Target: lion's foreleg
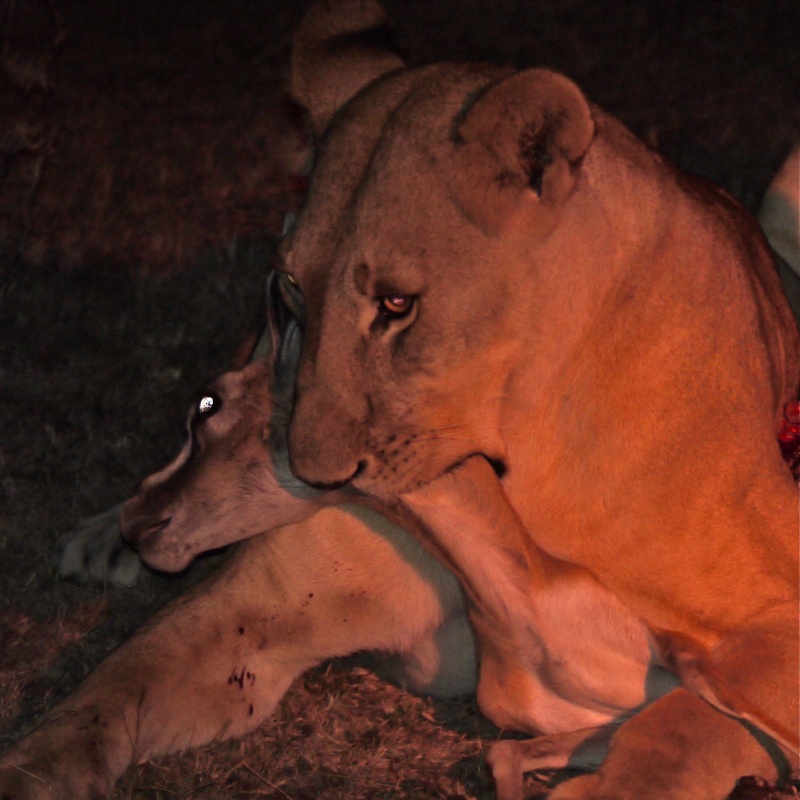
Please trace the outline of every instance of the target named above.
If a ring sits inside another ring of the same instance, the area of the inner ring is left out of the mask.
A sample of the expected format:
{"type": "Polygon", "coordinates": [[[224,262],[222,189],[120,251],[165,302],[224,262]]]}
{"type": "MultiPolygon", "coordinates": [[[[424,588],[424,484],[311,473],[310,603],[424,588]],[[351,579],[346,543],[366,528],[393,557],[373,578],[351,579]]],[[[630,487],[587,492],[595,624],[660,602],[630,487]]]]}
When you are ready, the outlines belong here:
{"type": "Polygon", "coordinates": [[[526,740],[507,739],[498,741],[490,747],[487,758],[496,786],[498,800],[524,800],[524,774],[529,772],[569,768],[590,771],[596,770],[605,756],[608,748],[608,741],[617,726],[609,725],[566,733],[541,736],[526,740]]]}
{"type": "MultiPolygon", "coordinates": [[[[623,724],[612,740],[609,753],[592,782],[569,781],[553,793],[553,800],[574,800],[578,798],[613,797],[619,800],[666,800],[689,797],[725,798],[742,775],[758,775],[772,781],[797,769],[797,757],[758,730],[758,726],[733,718],[684,688],[678,688],[662,697],[623,724]]],[[[723,642],[710,654],[713,665],[739,695],[785,728],[795,730],[798,724],[798,645],[795,619],[793,625],[772,625],[736,634],[723,642]]]]}
{"type": "Polygon", "coordinates": [[[58,571],[60,578],[81,583],[99,583],[133,587],[137,583],[142,569],[142,563],[135,551],[123,540],[120,530],[121,504],[86,519],[81,519],[69,539],[59,560],[58,571]]]}
{"type": "Polygon", "coordinates": [[[599,770],[587,779],[579,778],[565,782],[552,793],[551,800],[585,800],[598,797],[612,797],[616,800],[676,800],[689,797],[721,800],[729,795],[741,774],[761,774],[775,778],[775,770],[768,758],[755,752],[758,746],[738,721],[722,715],[685,689],[680,688],[661,698],[624,724],[613,738],[609,753],[599,770]]]}
{"type": "Polygon", "coordinates": [[[669,670],[677,676],[684,687],[722,713],[745,721],[774,740],[793,755],[800,756],[800,717],[796,728],[788,726],[757,705],[743,692],[737,689],[716,664],[707,649],[691,637],[671,631],[653,629],[651,633],[659,656],[669,670]]]}

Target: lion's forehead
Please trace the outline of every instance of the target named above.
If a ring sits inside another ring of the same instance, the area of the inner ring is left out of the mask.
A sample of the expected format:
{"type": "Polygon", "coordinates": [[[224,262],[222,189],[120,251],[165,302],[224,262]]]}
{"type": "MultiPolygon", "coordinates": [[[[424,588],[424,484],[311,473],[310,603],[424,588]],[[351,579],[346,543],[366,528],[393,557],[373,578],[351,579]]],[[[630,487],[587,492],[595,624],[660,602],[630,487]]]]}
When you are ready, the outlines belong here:
{"type": "Polygon", "coordinates": [[[448,202],[449,174],[454,166],[450,155],[458,146],[457,123],[481,91],[508,74],[509,70],[487,66],[442,64],[402,72],[368,87],[340,112],[323,139],[304,210],[291,247],[292,269],[303,272],[322,270],[330,276],[337,272],[332,266],[333,255],[346,256],[347,244],[384,250],[389,247],[420,249],[432,243],[425,241],[426,235],[441,240],[448,228],[440,217],[454,204],[448,202]]]}

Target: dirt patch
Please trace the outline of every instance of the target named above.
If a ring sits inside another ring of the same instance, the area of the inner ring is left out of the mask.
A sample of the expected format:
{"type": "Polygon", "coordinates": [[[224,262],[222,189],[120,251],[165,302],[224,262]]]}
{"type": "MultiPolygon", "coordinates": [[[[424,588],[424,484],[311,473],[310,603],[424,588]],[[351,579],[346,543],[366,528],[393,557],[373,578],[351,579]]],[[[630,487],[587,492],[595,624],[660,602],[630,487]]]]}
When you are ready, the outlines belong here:
{"type": "MultiPolygon", "coordinates": [[[[122,637],[184,584],[159,577],[132,591],[66,585],[55,578],[54,559],[63,537],[77,519],[117,502],[179,445],[186,404],[194,389],[224,368],[262,292],[263,271],[284,213],[299,202],[306,138],[296,114],[280,93],[288,36],[305,3],[264,2],[137,4],[91,0],[60,3],[30,0],[0,6],[4,85],[0,89],[0,498],[0,699],[0,746],[6,743],[79,681],[122,637]]],[[[576,78],[596,100],[685,167],[713,178],[755,208],[775,167],[800,134],[800,52],[795,44],[800,14],[796,0],[759,4],[559,0],[439,3],[392,2],[399,42],[414,62],[458,57],[558,67],[576,78]]],[[[291,690],[276,717],[252,736],[148,764],[127,774],[118,797],[427,798],[488,798],[493,795],[481,758],[480,736],[495,736],[470,701],[438,703],[411,697],[378,681],[360,662],[345,661],[314,671],[291,690]]],[[[740,787],[740,798],[795,797],[752,783],[740,787]]]]}

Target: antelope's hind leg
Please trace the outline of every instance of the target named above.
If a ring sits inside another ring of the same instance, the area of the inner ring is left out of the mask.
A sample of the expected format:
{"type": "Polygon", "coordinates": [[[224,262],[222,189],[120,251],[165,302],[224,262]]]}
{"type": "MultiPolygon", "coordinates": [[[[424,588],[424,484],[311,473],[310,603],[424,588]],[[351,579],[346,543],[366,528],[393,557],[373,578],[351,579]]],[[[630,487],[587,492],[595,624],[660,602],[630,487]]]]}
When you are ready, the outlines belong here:
{"type": "Polygon", "coordinates": [[[273,709],[288,686],[305,665],[272,659],[270,650],[258,651],[257,642],[240,632],[235,620],[243,613],[252,613],[252,593],[263,580],[257,558],[260,542],[254,539],[215,575],[168,605],[96,668],[74,694],[50,711],[36,728],[0,758],[0,796],[5,800],[79,800],[110,795],[119,776],[131,765],[154,755],[200,744],[222,735],[236,735],[252,728],[273,709]]]}
{"type": "MultiPolygon", "coordinates": [[[[272,712],[295,677],[330,657],[367,649],[413,655],[451,619],[460,620],[465,612],[457,583],[401,531],[375,516],[355,516],[331,507],[296,525],[288,525],[243,542],[221,569],[165,608],[97,667],[76,692],[47,714],[36,729],[0,757],[0,799],[11,800],[84,800],[109,795],[126,767],[153,756],[248,732],[272,712]]],[[[420,675],[419,666],[413,671],[418,683],[436,686],[438,663],[432,658],[420,675]]],[[[474,653],[470,648],[468,665],[474,665],[474,653]]]]}

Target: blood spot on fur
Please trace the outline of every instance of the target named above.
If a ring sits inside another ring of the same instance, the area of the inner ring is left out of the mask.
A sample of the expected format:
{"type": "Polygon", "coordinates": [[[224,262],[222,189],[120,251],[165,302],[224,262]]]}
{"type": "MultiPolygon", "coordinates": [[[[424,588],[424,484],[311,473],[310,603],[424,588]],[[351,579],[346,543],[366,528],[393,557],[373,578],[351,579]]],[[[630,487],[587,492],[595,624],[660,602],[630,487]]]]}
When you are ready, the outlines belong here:
{"type": "Polygon", "coordinates": [[[254,708],[253,704],[250,704],[248,710],[248,715],[251,716],[252,716],[254,712],[254,708]]]}
{"type": "Polygon", "coordinates": [[[231,685],[237,684],[242,690],[246,681],[251,687],[255,682],[256,676],[247,669],[245,665],[244,667],[234,669],[228,679],[228,684],[231,685]]]}
{"type": "Polygon", "coordinates": [[[239,635],[243,635],[245,631],[244,627],[243,626],[239,626],[238,629],[238,633],[239,635]]]}

